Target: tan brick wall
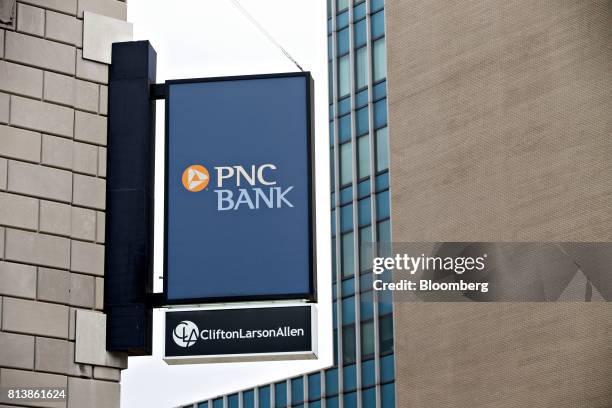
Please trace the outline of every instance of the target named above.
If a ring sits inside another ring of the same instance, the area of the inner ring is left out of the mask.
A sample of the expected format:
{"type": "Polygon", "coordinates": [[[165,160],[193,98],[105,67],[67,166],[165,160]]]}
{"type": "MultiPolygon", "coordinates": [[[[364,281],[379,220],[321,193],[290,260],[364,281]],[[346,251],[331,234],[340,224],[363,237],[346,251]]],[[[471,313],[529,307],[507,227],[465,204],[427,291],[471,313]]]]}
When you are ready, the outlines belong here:
{"type": "Polygon", "coordinates": [[[120,371],[128,365],[124,354],[108,353],[105,349],[105,317],[102,313],[104,288],[104,240],[106,159],[107,65],[82,59],[83,10],[126,20],[126,3],[118,0],[24,0],[17,2],[16,15],[13,24],[0,25],[0,386],[68,386],[68,401],[61,407],[118,407],[120,371]]]}
{"type": "MultiPolygon", "coordinates": [[[[608,1],[504,1],[386,0],[391,157],[392,239],[399,241],[610,241],[612,237],[612,47],[612,4],[608,1]]],[[[470,304],[398,303],[395,307],[396,386],[398,407],[464,408],[495,407],[612,407],[612,308],[610,304],[470,304]]]]}

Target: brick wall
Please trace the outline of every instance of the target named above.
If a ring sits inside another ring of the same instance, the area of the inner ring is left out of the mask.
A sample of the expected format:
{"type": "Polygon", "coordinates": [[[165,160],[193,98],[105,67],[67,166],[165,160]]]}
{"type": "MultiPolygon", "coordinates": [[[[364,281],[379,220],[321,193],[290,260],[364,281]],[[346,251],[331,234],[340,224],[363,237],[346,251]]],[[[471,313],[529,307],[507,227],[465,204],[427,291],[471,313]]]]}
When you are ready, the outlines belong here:
{"type": "MultiPolygon", "coordinates": [[[[608,241],[612,240],[612,47],[612,3],[608,0],[583,1],[481,0],[386,0],[388,61],[392,239],[397,242],[442,241],[608,241]]],[[[397,303],[394,308],[397,407],[459,408],[522,407],[612,408],[612,303],[397,303]]]]}
{"type": "Polygon", "coordinates": [[[127,356],[105,352],[105,316],[103,312],[106,149],[107,78],[108,66],[81,58],[83,10],[126,20],[126,3],[115,0],[26,0],[17,2],[13,23],[0,25],[0,370],[0,386],[59,386],[68,388],[68,402],[49,406],[86,407],[115,407],[119,405],[119,371],[127,366],[127,356]]]}

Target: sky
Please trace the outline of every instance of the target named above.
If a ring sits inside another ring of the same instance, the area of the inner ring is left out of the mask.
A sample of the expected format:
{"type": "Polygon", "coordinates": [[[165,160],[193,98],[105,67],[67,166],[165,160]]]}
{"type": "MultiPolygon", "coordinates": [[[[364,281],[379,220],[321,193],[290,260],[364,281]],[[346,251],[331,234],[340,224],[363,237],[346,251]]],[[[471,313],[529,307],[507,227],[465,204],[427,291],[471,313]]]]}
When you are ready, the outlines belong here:
{"type": "MultiPolygon", "coordinates": [[[[326,32],[326,13],[324,1],[302,0],[239,0],[243,6],[292,56],[307,71],[311,71],[315,82],[315,139],[317,215],[317,254],[319,306],[319,359],[310,361],[271,362],[169,366],[163,361],[161,348],[163,316],[161,310],[154,313],[153,357],[129,357],[128,369],[122,372],[121,387],[121,407],[173,407],[330,366],[332,362],[331,293],[329,199],[329,176],[326,32]]],[[[128,5],[128,20],[134,24],[134,40],[149,40],[157,53],[157,83],[172,79],[285,72],[294,72],[298,68],[242,14],[230,0],[129,0],[128,5]]],[[[163,218],[163,130],[163,101],[158,101],[156,130],[155,257],[156,290],[161,290],[163,218]]]]}

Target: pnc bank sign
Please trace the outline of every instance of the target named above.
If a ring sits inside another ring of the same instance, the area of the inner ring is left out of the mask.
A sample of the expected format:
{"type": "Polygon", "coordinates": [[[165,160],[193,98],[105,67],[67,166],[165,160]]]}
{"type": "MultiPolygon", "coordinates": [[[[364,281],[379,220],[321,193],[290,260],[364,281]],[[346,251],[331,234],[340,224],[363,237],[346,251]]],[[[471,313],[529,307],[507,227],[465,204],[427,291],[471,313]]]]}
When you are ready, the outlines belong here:
{"type": "Polygon", "coordinates": [[[264,208],[271,208],[294,207],[290,200],[289,195],[294,186],[279,186],[276,178],[277,166],[271,163],[261,165],[239,166],[213,166],[213,176],[205,166],[195,164],[187,167],[182,173],[181,180],[183,187],[190,192],[200,192],[208,189],[212,181],[213,191],[216,197],[217,211],[237,210],[241,209],[256,210],[264,208]]]}
{"type": "Polygon", "coordinates": [[[312,79],[307,72],[269,75],[166,81],[166,133],[164,299],[167,304],[190,304],[241,301],[301,299],[316,301],[315,282],[314,139],[312,121],[312,79]]]}

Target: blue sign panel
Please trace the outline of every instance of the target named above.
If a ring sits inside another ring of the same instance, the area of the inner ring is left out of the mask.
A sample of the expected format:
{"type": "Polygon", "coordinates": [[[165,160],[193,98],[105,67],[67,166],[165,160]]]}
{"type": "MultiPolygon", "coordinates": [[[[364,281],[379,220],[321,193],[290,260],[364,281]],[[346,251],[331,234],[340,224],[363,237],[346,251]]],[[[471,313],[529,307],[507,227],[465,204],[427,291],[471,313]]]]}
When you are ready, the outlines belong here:
{"type": "Polygon", "coordinates": [[[217,78],[167,82],[166,109],[166,159],[165,295],[167,303],[191,303],[240,300],[314,298],[314,192],[312,154],[311,76],[307,73],[217,78]]]}

